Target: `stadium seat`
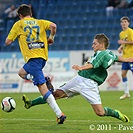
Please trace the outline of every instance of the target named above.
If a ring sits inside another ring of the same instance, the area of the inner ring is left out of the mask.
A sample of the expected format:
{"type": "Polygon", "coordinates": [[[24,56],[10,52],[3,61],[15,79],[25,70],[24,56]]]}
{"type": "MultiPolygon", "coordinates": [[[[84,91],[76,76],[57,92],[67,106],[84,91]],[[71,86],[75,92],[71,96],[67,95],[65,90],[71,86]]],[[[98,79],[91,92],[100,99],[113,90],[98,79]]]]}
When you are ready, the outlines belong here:
{"type": "Polygon", "coordinates": [[[7,20],[6,27],[6,36],[13,25],[15,21],[16,20],[10,19],[12,20],[7,20]]]}
{"type": "MultiPolygon", "coordinates": [[[[45,0],[21,0],[20,3],[22,2],[27,4],[31,3],[33,6],[34,12],[36,12],[36,17],[40,19],[46,19],[55,22],[57,25],[57,34],[55,40],[55,45],[49,47],[49,50],[76,50],[83,49],[81,50],[91,49],[92,51],[91,43],[95,34],[100,33],[105,33],[110,39],[111,44],[110,48],[113,49],[117,49],[117,45],[116,44],[118,39],[119,33],[121,29],[120,24],[120,20],[121,16],[126,15],[127,15],[131,18],[131,22],[133,19],[132,14],[133,13],[133,9],[126,9],[114,10],[114,16],[112,17],[107,18],[106,16],[106,12],[107,0],[93,0],[95,1],[87,0],[48,0],[48,2],[45,0]]],[[[6,27],[5,32],[0,38],[0,42],[5,42],[3,41],[10,29],[12,24],[14,23],[13,21],[9,20],[6,27]]],[[[13,47],[16,47],[16,42],[12,47],[10,50],[12,51],[16,50],[13,47]]],[[[5,46],[4,48],[1,48],[1,50],[6,50],[5,46]]],[[[0,27],[0,31],[2,31],[1,26],[0,27]]],[[[131,23],[132,28],[133,24],[131,23]]],[[[19,2],[16,3],[19,4],[19,2]]],[[[3,43],[2,44],[3,47],[3,43]]]]}
{"type": "Polygon", "coordinates": [[[30,1],[32,0],[21,0],[21,4],[30,4],[30,1]]]}

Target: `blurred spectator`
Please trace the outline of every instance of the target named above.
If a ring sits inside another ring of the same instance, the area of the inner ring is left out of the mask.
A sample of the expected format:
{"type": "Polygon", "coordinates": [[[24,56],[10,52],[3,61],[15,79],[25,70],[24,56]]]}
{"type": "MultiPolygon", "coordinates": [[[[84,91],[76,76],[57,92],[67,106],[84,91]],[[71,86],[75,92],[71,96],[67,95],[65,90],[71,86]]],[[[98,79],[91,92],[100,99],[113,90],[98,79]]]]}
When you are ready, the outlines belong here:
{"type": "Polygon", "coordinates": [[[106,15],[107,17],[112,16],[113,16],[113,11],[116,6],[119,5],[120,1],[119,3],[119,0],[108,0],[108,4],[106,8],[106,15]]]}
{"type": "Polygon", "coordinates": [[[128,0],[128,6],[129,8],[133,8],[133,0],[128,0]]]}
{"type": "Polygon", "coordinates": [[[15,5],[12,5],[6,9],[5,10],[3,15],[5,26],[6,28],[8,20],[13,20],[14,22],[18,19],[17,12],[17,7],[16,9],[15,5]]]}
{"type": "Polygon", "coordinates": [[[120,0],[118,6],[117,4],[116,8],[127,8],[128,6],[128,1],[126,0],[120,0]]]}
{"type": "Polygon", "coordinates": [[[17,13],[16,9],[14,5],[11,5],[11,6],[7,8],[4,12],[4,13],[6,16],[6,18],[16,18],[17,17],[17,13]]]}
{"type": "Polygon", "coordinates": [[[108,4],[106,8],[106,15],[107,17],[112,16],[113,16],[113,13],[114,9],[127,8],[128,8],[128,0],[108,0],[108,4]]]}

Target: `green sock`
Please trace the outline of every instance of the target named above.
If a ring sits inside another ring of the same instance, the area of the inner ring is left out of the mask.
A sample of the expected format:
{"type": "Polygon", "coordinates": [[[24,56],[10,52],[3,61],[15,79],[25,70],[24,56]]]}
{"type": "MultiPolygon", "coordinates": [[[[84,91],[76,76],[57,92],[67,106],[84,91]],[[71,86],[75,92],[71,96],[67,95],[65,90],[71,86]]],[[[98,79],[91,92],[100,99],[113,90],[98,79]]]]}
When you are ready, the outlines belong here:
{"type": "Polygon", "coordinates": [[[117,112],[114,110],[110,108],[106,107],[104,107],[105,115],[106,116],[111,116],[116,118],[119,119],[119,115],[118,112],[117,112]]]}
{"type": "Polygon", "coordinates": [[[35,98],[37,99],[31,100],[31,106],[42,104],[48,103],[43,99],[43,96],[38,96],[40,97],[35,98]]]}

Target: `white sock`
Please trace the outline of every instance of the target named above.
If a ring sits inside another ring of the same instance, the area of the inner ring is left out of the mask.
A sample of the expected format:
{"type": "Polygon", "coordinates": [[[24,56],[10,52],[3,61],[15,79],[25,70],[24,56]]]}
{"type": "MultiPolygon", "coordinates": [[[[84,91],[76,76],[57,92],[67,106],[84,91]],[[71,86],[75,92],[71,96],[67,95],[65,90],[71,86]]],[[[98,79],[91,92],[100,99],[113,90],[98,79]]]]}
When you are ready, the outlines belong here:
{"type": "Polygon", "coordinates": [[[46,102],[47,100],[47,102],[55,113],[58,118],[60,118],[62,114],[62,112],[56,102],[55,99],[52,94],[50,94],[47,99],[46,102]]]}
{"type": "Polygon", "coordinates": [[[129,90],[128,81],[124,82],[123,81],[124,90],[125,94],[129,94],[129,90]]]}

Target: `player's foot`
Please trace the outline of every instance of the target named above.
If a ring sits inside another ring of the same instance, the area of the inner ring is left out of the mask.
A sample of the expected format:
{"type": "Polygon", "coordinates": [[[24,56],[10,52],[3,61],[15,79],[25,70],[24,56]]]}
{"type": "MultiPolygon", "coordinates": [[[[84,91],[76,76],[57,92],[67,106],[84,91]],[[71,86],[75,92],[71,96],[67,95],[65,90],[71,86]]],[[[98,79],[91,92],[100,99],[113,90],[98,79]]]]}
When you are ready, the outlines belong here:
{"type": "Polygon", "coordinates": [[[119,119],[124,122],[129,122],[130,121],[128,117],[119,111],[117,110],[114,111],[118,112],[119,116],[119,119]]]}
{"type": "Polygon", "coordinates": [[[25,96],[27,95],[23,95],[22,97],[22,101],[23,100],[25,105],[23,106],[27,109],[29,109],[32,105],[31,104],[31,100],[30,100],[25,96]]]}
{"type": "Polygon", "coordinates": [[[130,94],[126,94],[128,93],[125,94],[120,97],[120,100],[123,100],[130,97],[130,94]]]}
{"type": "Polygon", "coordinates": [[[46,77],[45,78],[47,87],[49,91],[53,94],[54,90],[54,88],[51,82],[51,80],[48,76],[46,77]]]}
{"type": "Polygon", "coordinates": [[[59,118],[57,118],[57,123],[59,124],[63,124],[63,122],[64,122],[66,118],[65,114],[62,113],[62,116],[59,118]]]}

